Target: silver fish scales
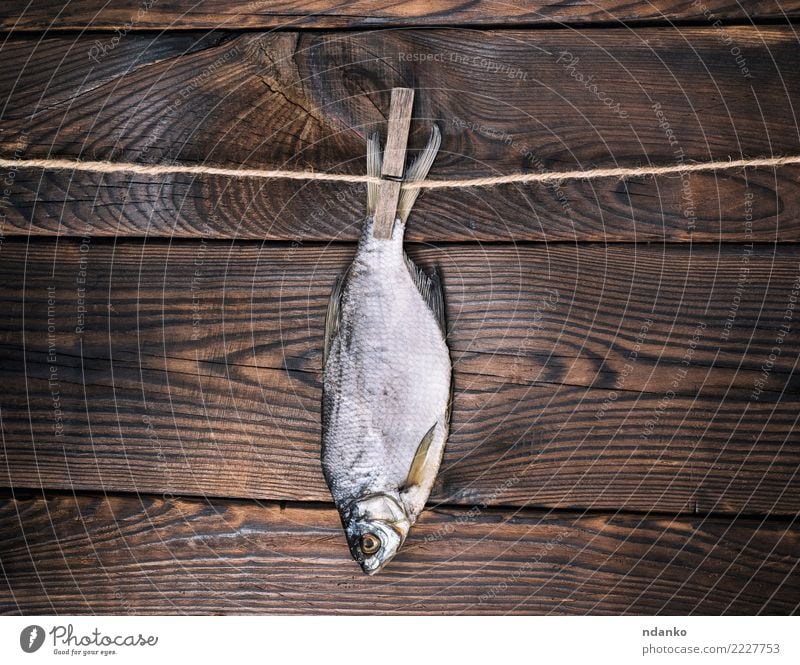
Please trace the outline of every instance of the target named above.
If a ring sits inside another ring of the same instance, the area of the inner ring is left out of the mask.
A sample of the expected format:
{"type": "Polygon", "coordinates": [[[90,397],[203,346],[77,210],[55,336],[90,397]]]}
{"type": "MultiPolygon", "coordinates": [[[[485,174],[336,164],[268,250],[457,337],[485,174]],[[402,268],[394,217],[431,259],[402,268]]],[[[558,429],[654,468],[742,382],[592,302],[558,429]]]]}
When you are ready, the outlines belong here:
{"type": "MultiPolygon", "coordinates": [[[[402,189],[391,239],[373,238],[372,231],[379,186],[369,183],[367,219],[354,261],[335,287],[331,297],[326,325],[323,391],[323,470],[343,525],[352,555],[367,575],[379,571],[395,556],[427,501],[441,462],[449,427],[452,367],[447,346],[442,287],[438,275],[427,276],[404,254],[403,239],[406,222],[419,190],[402,189]]],[[[406,173],[406,180],[425,179],[441,143],[438,128],[434,127],[429,143],[406,173]]],[[[368,140],[367,158],[368,174],[379,177],[382,168],[379,142],[375,135],[368,140]]]]}

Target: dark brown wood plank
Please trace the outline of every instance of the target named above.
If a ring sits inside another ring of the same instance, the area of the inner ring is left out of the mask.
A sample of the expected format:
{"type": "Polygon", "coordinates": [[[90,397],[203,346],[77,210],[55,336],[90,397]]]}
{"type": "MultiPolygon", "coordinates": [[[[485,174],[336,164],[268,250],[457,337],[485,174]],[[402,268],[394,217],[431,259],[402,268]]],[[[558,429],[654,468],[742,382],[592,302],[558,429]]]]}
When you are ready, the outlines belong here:
{"type": "MultiPolygon", "coordinates": [[[[500,245],[409,247],[412,258],[427,269],[437,265],[444,281],[456,386],[452,434],[432,502],[676,511],[718,511],[793,514],[800,510],[796,485],[800,459],[797,432],[800,385],[796,368],[800,351],[796,310],[788,311],[800,288],[800,246],[500,245]]],[[[0,264],[0,304],[5,314],[0,335],[0,403],[5,460],[0,466],[4,485],[161,492],[274,499],[328,500],[319,462],[319,418],[322,333],[329,289],[352,257],[352,245],[302,246],[248,243],[37,240],[5,239],[0,264]]]]}
{"type": "MultiPolygon", "coordinates": [[[[629,30],[507,31],[442,30],[222,35],[191,48],[185,35],[128,35],[117,48],[98,56],[96,35],[41,40],[9,38],[2,48],[9,64],[0,75],[0,99],[4,100],[0,154],[22,158],[54,157],[137,162],[202,164],[364,173],[365,135],[384,128],[391,87],[414,86],[417,90],[411,146],[423,146],[432,120],[443,130],[443,146],[431,177],[444,178],[641,165],[799,154],[800,46],[791,27],[729,27],[724,37],[716,27],[629,30]]],[[[564,182],[562,186],[506,186],[455,192],[442,190],[423,194],[408,228],[411,240],[675,240],[798,241],[800,237],[798,167],[696,174],[691,176],[564,182]]],[[[176,175],[153,177],[57,172],[26,168],[16,170],[3,205],[5,235],[84,234],[88,219],[94,236],[235,237],[297,241],[357,238],[365,208],[365,186],[176,175]]]]}
{"type": "Polygon", "coordinates": [[[7,614],[223,613],[556,614],[785,614],[797,612],[800,593],[800,532],[795,521],[615,515],[565,515],[489,510],[476,514],[454,510],[425,511],[400,554],[384,572],[374,577],[364,576],[350,559],[336,511],[326,508],[284,507],[217,500],[209,501],[139,497],[48,496],[7,499],[0,503],[0,532],[4,542],[0,583],[0,612],[7,614]]]}
{"type": "Polygon", "coordinates": [[[5,0],[0,13],[0,28],[7,30],[61,30],[65,29],[120,30],[125,34],[132,31],[154,29],[320,28],[395,27],[448,25],[527,24],[534,25],[594,23],[605,24],[633,23],[641,21],[722,20],[729,21],[783,19],[800,15],[800,5],[794,0],[755,0],[744,4],[727,0],[706,0],[702,3],[679,0],[654,0],[647,2],[606,1],[601,4],[584,0],[566,3],[552,0],[513,0],[501,3],[484,1],[435,0],[422,3],[324,0],[260,1],[233,3],[222,0],[123,0],[110,3],[98,0],[5,0]]]}

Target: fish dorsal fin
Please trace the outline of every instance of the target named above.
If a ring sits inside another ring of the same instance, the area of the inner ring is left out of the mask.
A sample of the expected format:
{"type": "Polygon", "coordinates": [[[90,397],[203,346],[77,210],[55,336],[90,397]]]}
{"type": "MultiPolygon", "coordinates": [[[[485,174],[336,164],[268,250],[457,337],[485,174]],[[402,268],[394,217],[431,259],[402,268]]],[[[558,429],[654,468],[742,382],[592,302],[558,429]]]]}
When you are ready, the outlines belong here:
{"type": "Polygon", "coordinates": [[[433,440],[434,432],[438,422],[436,422],[423,437],[417,449],[411,464],[408,476],[401,491],[406,492],[421,484],[424,478],[424,473],[425,469],[428,465],[431,451],[431,444],[433,440]]]}
{"type": "Polygon", "coordinates": [[[434,315],[434,316],[443,334],[446,338],[447,332],[445,315],[444,300],[441,280],[436,272],[429,276],[417,266],[408,256],[404,254],[406,263],[410,274],[418,290],[434,315]]]}
{"type": "Polygon", "coordinates": [[[345,273],[337,277],[329,301],[325,326],[324,346],[323,355],[323,365],[327,360],[331,345],[334,338],[338,333],[340,321],[340,305],[342,288],[344,281],[345,273]]]}

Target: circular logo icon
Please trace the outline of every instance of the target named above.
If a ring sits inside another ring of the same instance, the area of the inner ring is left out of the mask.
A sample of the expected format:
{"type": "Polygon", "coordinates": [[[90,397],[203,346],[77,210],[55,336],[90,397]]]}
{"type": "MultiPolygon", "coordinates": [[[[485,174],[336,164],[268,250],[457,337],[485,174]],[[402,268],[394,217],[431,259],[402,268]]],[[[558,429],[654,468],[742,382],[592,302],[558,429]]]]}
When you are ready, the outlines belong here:
{"type": "Polygon", "coordinates": [[[23,651],[27,653],[32,653],[38,650],[43,645],[45,638],[45,632],[43,628],[37,625],[32,625],[23,629],[20,635],[20,645],[23,651]]]}

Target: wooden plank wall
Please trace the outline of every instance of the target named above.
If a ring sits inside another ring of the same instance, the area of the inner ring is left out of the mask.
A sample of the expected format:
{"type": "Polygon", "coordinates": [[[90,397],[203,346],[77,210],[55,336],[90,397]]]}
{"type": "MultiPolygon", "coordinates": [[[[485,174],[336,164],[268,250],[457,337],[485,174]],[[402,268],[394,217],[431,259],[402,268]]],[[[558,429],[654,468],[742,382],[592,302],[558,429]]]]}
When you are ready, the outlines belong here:
{"type": "MultiPolygon", "coordinates": [[[[800,442],[798,438],[800,249],[799,168],[787,166],[664,177],[640,177],[424,193],[406,234],[413,259],[443,274],[456,384],[452,436],[430,504],[400,556],[381,576],[366,579],[351,561],[319,467],[321,339],[327,295],[351,257],[363,217],[366,187],[184,175],[147,177],[8,167],[0,207],[0,563],[0,612],[14,613],[794,613],[800,601],[800,442]]],[[[293,3],[161,2],[142,13],[138,2],[12,1],[0,8],[5,67],[0,68],[0,156],[240,166],[363,173],[365,135],[383,130],[392,86],[417,87],[412,145],[420,147],[432,121],[443,130],[443,147],[431,177],[445,178],[800,154],[797,2],[770,2],[525,3],[466,3],[293,3]]]]}

